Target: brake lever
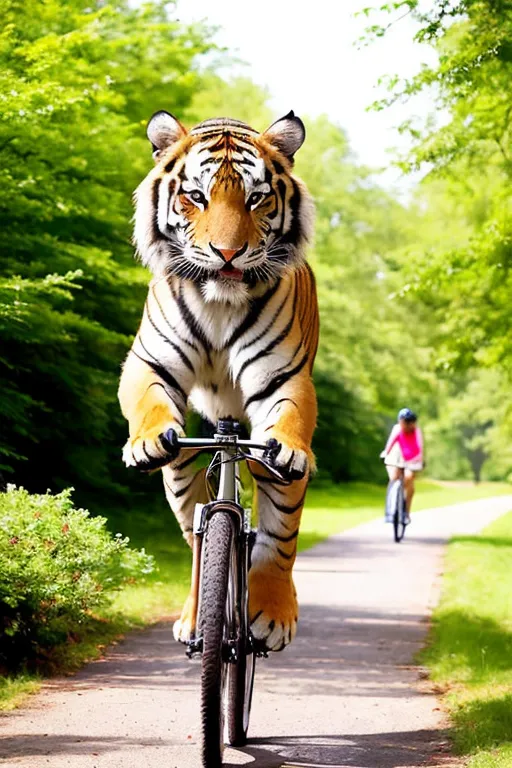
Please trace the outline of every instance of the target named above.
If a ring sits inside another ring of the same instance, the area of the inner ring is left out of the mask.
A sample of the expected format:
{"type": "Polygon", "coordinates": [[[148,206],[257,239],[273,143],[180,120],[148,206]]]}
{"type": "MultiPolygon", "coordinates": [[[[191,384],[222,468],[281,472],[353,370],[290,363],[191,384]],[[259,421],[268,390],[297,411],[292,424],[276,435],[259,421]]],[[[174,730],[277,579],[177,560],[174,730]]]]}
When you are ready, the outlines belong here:
{"type": "Polygon", "coordinates": [[[275,479],[276,483],[285,486],[291,486],[292,480],[284,476],[274,467],[265,461],[265,460],[255,456],[253,454],[246,453],[244,456],[245,460],[249,462],[253,461],[264,469],[275,479]]]}

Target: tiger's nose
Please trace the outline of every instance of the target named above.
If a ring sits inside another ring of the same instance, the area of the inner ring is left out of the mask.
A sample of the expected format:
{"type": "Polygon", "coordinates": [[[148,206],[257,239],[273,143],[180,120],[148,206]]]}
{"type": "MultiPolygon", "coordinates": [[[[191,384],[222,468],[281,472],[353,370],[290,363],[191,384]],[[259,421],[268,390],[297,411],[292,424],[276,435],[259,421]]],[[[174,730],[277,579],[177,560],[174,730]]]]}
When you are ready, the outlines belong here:
{"type": "Polygon", "coordinates": [[[222,256],[226,262],[230,262],[238,251],[238,249],[218,249],[222,255],[222,256]]]}
{"type": "Polygon", "coordinates": [[[210,242],[210,246],[216,254],[221,256],[227,264],[235,258],[243,254],[247,250],[248,242],[240,248],[230,249],[222,248],[215,246],[210,242]]]}

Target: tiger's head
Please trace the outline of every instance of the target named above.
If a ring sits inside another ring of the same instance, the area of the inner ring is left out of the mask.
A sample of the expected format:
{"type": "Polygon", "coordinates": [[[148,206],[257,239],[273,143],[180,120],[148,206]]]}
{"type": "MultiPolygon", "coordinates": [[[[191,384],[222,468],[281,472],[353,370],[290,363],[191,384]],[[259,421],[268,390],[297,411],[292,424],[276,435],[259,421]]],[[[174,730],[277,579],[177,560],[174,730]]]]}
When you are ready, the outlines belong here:
{"type": "Polygon", "coordinates": [[[261,134],[240,121],[224,118],[206,120],[188,132],[172,114],[162,111],[151,117],[147,131],[156,165],[137,189],[134,240],[141,259],[157,276],[175,275],[198,284],[205,300],[239,304],[249,298],[259,285],[273,282],[286,270],[301,264],[304,258],[304,246],[311,233],[313,213],[312,202],[302,182],[292,175],[293,157],[306,138],[303,122],[291,112],[261,134]]]}

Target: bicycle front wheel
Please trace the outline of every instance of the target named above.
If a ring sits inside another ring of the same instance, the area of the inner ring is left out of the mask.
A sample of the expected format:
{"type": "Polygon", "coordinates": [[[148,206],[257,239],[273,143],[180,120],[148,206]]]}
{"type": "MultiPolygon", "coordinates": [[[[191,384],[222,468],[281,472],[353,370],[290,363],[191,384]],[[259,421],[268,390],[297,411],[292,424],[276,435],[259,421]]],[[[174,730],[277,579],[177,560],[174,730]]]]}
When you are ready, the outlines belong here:
{"type": "Polygon", "coordinates": [[[221,768],[224,743],[224,725],[223,702],[229,664],[223,656],[224,643],[226,636],[226,605],[228,594],[229,572],[231,562],[234,539],[234,525],[229,513],[218,511],[210,518],[203,543],[202,578],[199,621],[203,642],[201,685],[201,710],[203,735],[202,760],[204,768],[221,768]]]}
{"type": "Polygon", "coordinates": [[[255,668],[255,657],[253,651],[245,653],[240,649],[237,663],[231,665],[228,673],[227,696],[227,724],[228,744],[240,747],[246,745],[253,691],[255,668]]]}
{"type": "Polygon", "coordinates": [[[402,481],[396,481],[396,492],[394,502],[393,526],[394,530],[394,536],[395,542],[399,543],[403,539],[406,527],[403,521],[404,519],[404,503],[405,505],[402,481]]]}

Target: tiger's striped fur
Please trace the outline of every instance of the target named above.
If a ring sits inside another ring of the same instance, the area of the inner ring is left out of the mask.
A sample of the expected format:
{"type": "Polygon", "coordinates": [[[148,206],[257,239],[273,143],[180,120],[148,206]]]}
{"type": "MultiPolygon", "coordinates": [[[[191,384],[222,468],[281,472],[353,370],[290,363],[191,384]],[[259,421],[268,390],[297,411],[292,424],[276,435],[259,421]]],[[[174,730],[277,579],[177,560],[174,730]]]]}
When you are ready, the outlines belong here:
{"type": "MultiPolygon", "coordinates": [[[[154,271],[141,324],[123,369],[119,392],[122,410],[129,423],[130,436],[123,453],[126,464],[145,468],[161,464],[167,498],[180,523],[184,536],[190,544],[194,503],[205,499],[204,470],[197,471],[190,455],[165,465],[166,455],[158,436],[170,428],[183,435],[186,409],[192,407],[212,422],[229,415],[249,423],[253,439],[263,443],[274,437],[282,446],[275,463],[300,478],[287,488],[276,486],[261,474],[255,473],[259,522],[250,575],[250,611],[253,634],[277,651],[290,642],[296,630],[297,604],[291,573],[308,476],[314,465],[311,442],[316,420],[316,400],[311,374],[318,341],[318,310],[313,274],[305,261],[304,248],[311,231],[312,205],[304,185],[292,174],[293,155],[304,139],[304,125],[291,113],[262,134],[233,119],[208,120],[188,132],[168,113],[156,113],[147,129],[155,151],[156,165],[136,192],[135,240],[141,259],[154,271]]],[[[178,639],[186,640],[192,628],[187,603],[174,631],[178,639]]]]}

